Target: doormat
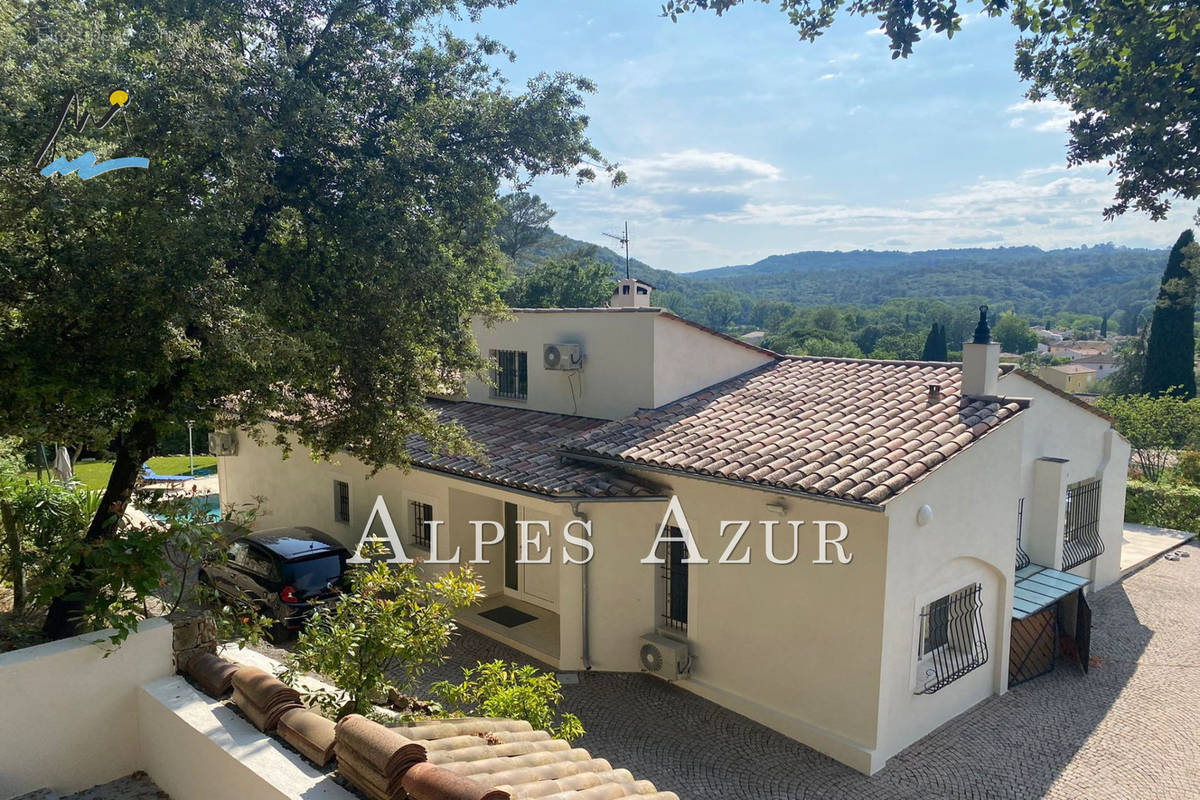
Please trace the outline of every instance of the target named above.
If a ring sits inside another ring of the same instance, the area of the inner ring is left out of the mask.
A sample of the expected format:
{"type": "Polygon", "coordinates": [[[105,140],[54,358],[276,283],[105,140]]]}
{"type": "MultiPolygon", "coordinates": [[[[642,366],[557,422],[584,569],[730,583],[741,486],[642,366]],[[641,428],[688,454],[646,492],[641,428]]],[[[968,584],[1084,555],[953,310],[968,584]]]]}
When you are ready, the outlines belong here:
{"type": "Polygon", "coordinates": [[[535,616],[528,614],[508,605],[504,605],[484,612],[480,612],[479,616],[507,627],[512,628],[536,620],[535,616]]]}

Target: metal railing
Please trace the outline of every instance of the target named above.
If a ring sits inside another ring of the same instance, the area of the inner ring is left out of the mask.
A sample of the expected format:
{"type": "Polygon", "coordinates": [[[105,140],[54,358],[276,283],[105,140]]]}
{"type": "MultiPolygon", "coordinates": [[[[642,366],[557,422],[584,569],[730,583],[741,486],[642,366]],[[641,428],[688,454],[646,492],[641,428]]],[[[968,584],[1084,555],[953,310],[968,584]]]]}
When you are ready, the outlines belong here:
{"type": "Polygon", "coordinates": [[[1063,544],[1063,571],[1067,571],[1096,557],[1104,552],[1104,545],[1099,533],[1099,525],[1101,490],[1101,479],[1088,479],[1068,486],[1066,501],[1066,519],[1063,544]]]}
{"type": "MultiPolygon", "coordinates": [[[[664,594],[663,619],[663,627],[673,630],[686,633],[688,614],[688,564],[683,561],[688,551],[683,541],[668,541],[666,545],[666,553],[660,568],[664,594]]],[[[671,528],[671,536],[681,535],[677,529],[671,528]]]]}
{"type": "Polygon", "coordinates": [[[490,397],[506,399],[527,399],[528,356],[526,351],[494,350],[489,354],[496,359],[497,364],[492,374],[493,382],[490,392],[490,397]]]}
{"type": "Polygon", "coordinates": [[[987,662],[989,655],[982,615],[981,584],[976,583],[929,604],[921,613],[921,650],[919,654],[919,669],[924,669],[924,676],[914,694],[932,694],[987,662]]]}
{"type": "Polygon", "coordinates": [[[1029,556],[1023,549],[1022,544],[1023,516],[1024,498],[1020,498],[1018,502],[1017,527],[1016,548],[1016,561],[1015,568],[1019,570],[1030,565],[1031,561],[1029,556]]]}

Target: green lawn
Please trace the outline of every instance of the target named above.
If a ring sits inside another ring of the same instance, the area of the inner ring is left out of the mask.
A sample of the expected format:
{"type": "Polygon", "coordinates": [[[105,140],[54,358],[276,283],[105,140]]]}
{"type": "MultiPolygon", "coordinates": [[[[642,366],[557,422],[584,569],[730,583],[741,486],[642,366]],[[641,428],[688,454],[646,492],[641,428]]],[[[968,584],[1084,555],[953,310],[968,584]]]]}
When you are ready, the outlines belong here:
{"type": "MultiPolygon", "coordinates": [[[[111,461],[78,463],[75,468],[75,478],[90,489],[102,490],[106,485],[113,466],[111,461]]],[[[187,456],[149,458],[147,463],[156,473],[167,475],[188,474],[189,460],[187,456]]],[[[204,455],[194,457],[194,463],[197,470],[216,467],[217,457],[204,455]]],[[[36,472],[27,472],[26,477],[36,479],[36,472]]]]}

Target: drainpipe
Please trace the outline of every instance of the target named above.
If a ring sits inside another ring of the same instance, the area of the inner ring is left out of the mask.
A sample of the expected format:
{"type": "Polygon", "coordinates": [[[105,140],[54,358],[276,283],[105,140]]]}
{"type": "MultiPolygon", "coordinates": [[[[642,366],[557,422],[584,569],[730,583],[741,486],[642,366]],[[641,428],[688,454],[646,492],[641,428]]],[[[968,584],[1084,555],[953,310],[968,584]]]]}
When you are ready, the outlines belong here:
{"type": "MultiPolygon", "coordinates": [[[[589,608],[589,559],[582,564],[581,584],[582,588],[582,627],[581,660],[586,670],[590,671],[592,667],[590,661],[589,608]]],[[[585,523],[590,522],[587,514],[580,510],[580,501],[571,501],[571,508],[575,517],[585,523]]]]}

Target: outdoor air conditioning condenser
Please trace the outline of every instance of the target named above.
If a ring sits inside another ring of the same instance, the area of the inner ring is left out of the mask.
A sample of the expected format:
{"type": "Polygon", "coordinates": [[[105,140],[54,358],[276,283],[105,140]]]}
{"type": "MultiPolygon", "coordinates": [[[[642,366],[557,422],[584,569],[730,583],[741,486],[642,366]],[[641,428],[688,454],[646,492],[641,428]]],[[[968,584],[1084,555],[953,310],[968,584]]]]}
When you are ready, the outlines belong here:
{"type": "Polygon", "coordinates": [[[656,633],[641,636],[641,645],[639,657],[643,670],[671,682],[685,676],[690,672],[691,658],[687,643],[656,633]]]}
{"type": "Polygon", "coordinates": [[[549,370],[577,370],[582,368],[583,360],[582,348],[581,344],[559,343],[549,343],[544,345],[544,369],[549,370]]]}

